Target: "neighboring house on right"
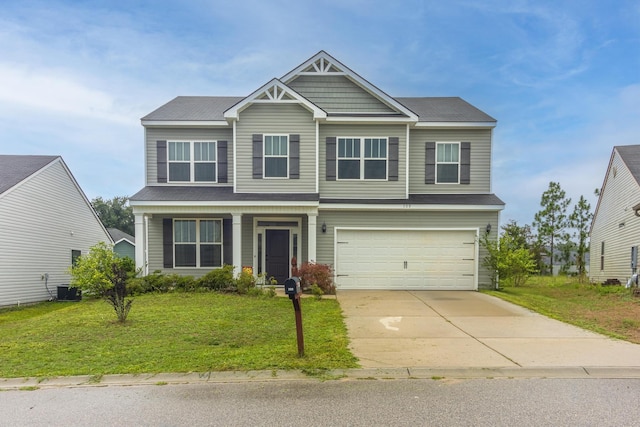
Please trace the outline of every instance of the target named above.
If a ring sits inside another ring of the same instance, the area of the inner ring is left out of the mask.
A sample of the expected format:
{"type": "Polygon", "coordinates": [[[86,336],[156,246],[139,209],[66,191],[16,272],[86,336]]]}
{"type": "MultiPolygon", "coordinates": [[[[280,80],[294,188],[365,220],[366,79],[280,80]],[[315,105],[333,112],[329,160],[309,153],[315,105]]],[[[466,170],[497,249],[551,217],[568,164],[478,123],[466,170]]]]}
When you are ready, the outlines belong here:
{"type": "Polygon", "coordinates": [[[114,242],[113,250],[118,256],[123,257],[128,257],[133,260],[135,260],[135,238],[127,233],[124,232],[116,228],[108,228],[107,230],[114,242]]]}
{"type": "Polygon", "coordinates": [[[627,146],[617,146],[613,148],[609,164],[600,193],[590,231],[591,252],[590,265],[590,279],[595,282],[603,282],[609,279],[618,279],[621,283],[625,284],[632,274],[632,248],[640,246],[640,219],[638,211],[640,207],[640,145],[631,145],[627,146]]]}

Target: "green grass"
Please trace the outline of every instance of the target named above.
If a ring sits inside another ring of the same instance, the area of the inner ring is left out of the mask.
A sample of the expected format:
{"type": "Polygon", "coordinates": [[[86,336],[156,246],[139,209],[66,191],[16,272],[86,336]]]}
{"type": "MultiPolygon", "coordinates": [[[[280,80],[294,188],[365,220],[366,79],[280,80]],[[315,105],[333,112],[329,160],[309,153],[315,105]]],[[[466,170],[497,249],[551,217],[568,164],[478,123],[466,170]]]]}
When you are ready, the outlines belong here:
{"type": "Polygon", "coordinates": [[[527,285],[522,287],[507,287],[497,291],[484,291],[489,294],[530,309],[550,317],[603,334],[640,344],[640,298],[633,296],[630,290],[620,286],[603,286],[586,283],[578,283],[576,279],[565,277],[534,277],[530,278],[527,285]]]}
{"type": "Polygon", "coordinates": [[[102,300],[84,300],[78,303],[43,303],[34,306],[0,311],[0,377],[43,377],[69,375],[91,375],[97,379],[105,374],[179,372],[198,372],[236,370],[297,369],[313,371],[357,367],[357,361],[347,348],[348,340],[338,301],[306,299],[301,302],[305,344],[305,357],[298,357],[294,313],[291,301],[285,298],[259,298],[211,293],[172,293],[137,296],[125,325],[117,323],[111,307],[102,300]]]}

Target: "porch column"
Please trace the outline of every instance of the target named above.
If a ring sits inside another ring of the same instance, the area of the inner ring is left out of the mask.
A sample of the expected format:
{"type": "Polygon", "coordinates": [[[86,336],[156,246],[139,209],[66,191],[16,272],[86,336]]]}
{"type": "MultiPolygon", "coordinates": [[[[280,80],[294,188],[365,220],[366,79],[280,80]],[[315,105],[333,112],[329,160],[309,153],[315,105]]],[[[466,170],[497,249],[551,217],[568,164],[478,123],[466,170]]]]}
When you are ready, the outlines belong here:
{"type": "Polygon", "coordinates": [[[242,261],[241,257],[242,253],[242,235],[241,231],[242,215],[240,214],[233,214],[232,227],[232,238],[233,246],[232,255],[234,270],[234,275],[240,274],[242,267],[242,261]]]}
{"type": "Polygon", "coordinates": [[[136,213],[134,217],[135,219],[135,236],[136,240],[135,251],[135,259],[136,269],[142,271],[143,275],[145,272],[145,263],[146,241],[144,222],[144,215],[142,214],[136,213]]]}
{"type": "Polygon", "coordinates": [[[308,246],[308,262],[316,262],[316,248],[317,226],[317,214],[308,214],[308,240],[307,238],[308,246]]]}

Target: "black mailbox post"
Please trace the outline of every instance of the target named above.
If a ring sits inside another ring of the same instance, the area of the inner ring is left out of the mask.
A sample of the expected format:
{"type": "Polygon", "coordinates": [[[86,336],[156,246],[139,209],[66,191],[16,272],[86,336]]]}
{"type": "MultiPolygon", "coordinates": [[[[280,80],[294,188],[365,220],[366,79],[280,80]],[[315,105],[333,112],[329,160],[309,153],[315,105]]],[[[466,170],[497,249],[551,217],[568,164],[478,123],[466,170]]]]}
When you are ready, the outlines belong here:
{"type": "Polygon", "coordinates": [[[285,294],[287,294],[293,303],[295,313],[298,351],[300,357],[304,356],[304,342],[302,324],[302,320],[300,302],[300,296],[301,292],[300,279],[297,277],[291,277],[285,281],[284,286],[285,294]]]}

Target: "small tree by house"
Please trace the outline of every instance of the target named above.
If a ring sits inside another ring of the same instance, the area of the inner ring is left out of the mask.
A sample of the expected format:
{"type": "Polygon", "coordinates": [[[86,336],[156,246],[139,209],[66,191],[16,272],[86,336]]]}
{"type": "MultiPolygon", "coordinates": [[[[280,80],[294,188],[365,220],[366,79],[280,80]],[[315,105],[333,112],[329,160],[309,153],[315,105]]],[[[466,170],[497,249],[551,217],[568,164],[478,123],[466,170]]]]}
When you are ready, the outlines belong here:
{"type": "Polygon", "coordinates": [[[586,274],[585,271],[585,256],[589,249],[588,239],[589,235],[589,229],[593,216],[590,205],[585,198],[581,196],[573,211],[569,217],[569,221],[572,228],[575,229],[575,236],[578,240],[576,247],[576,264],[580,281],[584,280],[586,274]]]}
{"type": "Polygon", "coordinates": [[[549,247],[549,270],[553,275],[554,253],[554,248],[557,243],[565,242],[569,240],[569,234],[564,230],[569,226],[567,214],[567,209],[572,199],[566,198],[566,194],[558,182],[550,182],[549,187],[542,195],[540,204],[543,208],[535,214],[535,219],[532,225],[537,228],[538,234],[538,238],[545,247],[549,247]]]}
{"type": "Polygon", "coordinates": [[[491,272],[492,282],[495,286],[498,282],[506,285],[521,286],[525,284],[530,275],[536,272],[536,265],[531,252],[525,245],[523,240],[518,238],[518,236],[511,233],[514,230],[512,226],[517,226],[515,222],[507,227],[505,231],[497,241],[489,239],[487,234],[480,240],[480,244],[486,249],[488,254],[483,260],[483,266],[491,272]]]}
{"type": "Polygon", "coordinates": [[[70,270],[72,277],[71,284],[89,294],[104,298],[114,309],[119,322],[124,323],[130,310],[133,299],[127,299],[127,280],[135,275],[135,266],[130,258],[120,258],[113,252],[113,248],[107,244],[102,242],[90,248],[89,253],[78,258],[77,263],[70,270]]]}

